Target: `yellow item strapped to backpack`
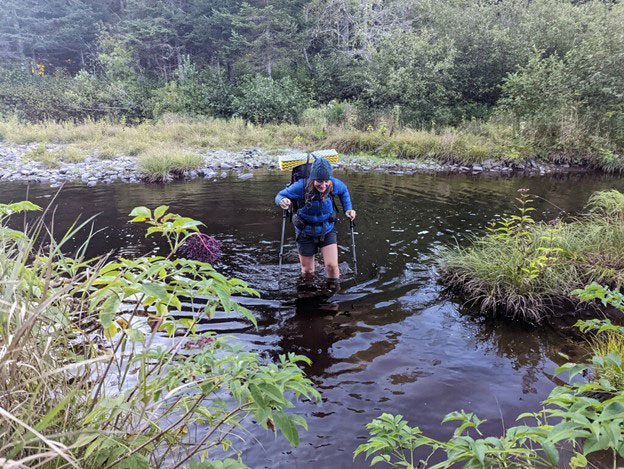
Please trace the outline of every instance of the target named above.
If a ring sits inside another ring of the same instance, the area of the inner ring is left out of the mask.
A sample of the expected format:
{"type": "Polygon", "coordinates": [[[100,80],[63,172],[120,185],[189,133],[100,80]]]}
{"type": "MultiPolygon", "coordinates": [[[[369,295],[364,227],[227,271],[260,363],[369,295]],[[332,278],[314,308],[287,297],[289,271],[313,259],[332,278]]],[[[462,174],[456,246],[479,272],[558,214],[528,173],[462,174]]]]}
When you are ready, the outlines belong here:
{"type": "Polygon", "coordinates": [[[283,171],[289,171],[296,167],[313,161],[314,159],[312,156],[320,157],[328,160],[330,163],[335,164],[339,161],[339,155],[336,150],[332,149],[328,150],[320,150],[309,153],[297,153],[282,155],[279,156],[279,168],[283,171]]]}

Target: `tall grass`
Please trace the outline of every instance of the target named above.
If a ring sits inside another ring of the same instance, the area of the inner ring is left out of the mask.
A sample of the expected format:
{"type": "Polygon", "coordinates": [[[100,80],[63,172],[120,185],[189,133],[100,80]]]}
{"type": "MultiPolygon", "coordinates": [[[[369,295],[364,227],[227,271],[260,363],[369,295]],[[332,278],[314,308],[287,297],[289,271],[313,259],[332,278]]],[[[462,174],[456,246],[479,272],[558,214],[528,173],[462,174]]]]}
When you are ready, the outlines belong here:
{"type": "Polygon", "coordinates": [[[536,223],[529,217],[528,212],[501,220],[486,236],[473,239],[470,246],[450,248],[442,253],[440,264],[442,282],[464,293],[469,301],[479,305],[483,311],[508,315],[513,318],[537,323],[555,314],[562,305],[575,303],[569,292],[594,281],[618,288],[624,287],[624,223],[613,213],[620,213],[622,193],[616,191],[596,192],[589,201],[586,214],[568,222],[536,223]]]}
{"type": "Polygon", "coordinates": [[[0,454],[18,467],[41,465],[60,459],[74,467],[80,466],[72,450],[72,444],[82,432],[78,409],[85,404],[90,388],[88,366],[99,360],[107,360],[106,356],[97,357],[89,353],[82,354],[75,342],[82,332],[70,330],[72,311],[79,310],[70,293],[75,283],[89,282],[93,277],[86,272],[78,273],[70,280],[51,267],[57,261],[64,242],[76,233],[76,229],[70,230],[58,243],[51,239],[46,249],[36,248],[34,240],[43,229],[42,218],[32,229],[30,237],[5,227],[3,221],[9,214],[35,208],[34,206],[14,204],[0,207],[0,375],[0,454]]]}
{"type": "Polygon", "coordinates": [[[131,126],[113,122],[97,121],[31,124],[19,122],[15,119],[0,121],[0,137],[6,142],[19,144],[32,143],[63,143],[81,152],[109,159],[125,155],[135,156],[161,146],[176,147],[182,150],[199,152],[207,148],[237,150],[247,147],[260,147],[266,149],[298,148],[302,149],[335,148],[343,153],[394,159],[403,159],[468,165],[493,160],[511,163],[537,159],[555,164],[575,162],[611,172],[624,170],[623,156],[609,150],[588,148],[580,158],[578,151],[568,155],[560,151],[548,151],[537,147],[515,130],[516,124],[502,115],[487,121],[471,121],[454,128],[421,130],[402,128],[395,124],[388,126],[382,118],[376,126],[362,130],[354,127],[352,110],[335,117],[332,110],[328,108],[305,112],[301,125],[289,124],[252,125],[240,119],[190,118],[166,113],[159,120],[131,126]]]}
{"type": "Polygon", "coordinates": [[[141,153],[138,160],[137,167],[145,176],[149,181],[159,181],[164,180],[173,175],[177,175],[187,171],[195,170],[203,167],[204,163],[203,157],[190,151],[185,151],[175,147],[158,147],[156,148],[151,148],[141,153]]]}
{"type": "Polygon", "coordinates": [[[8,143],[23,144],[37,142],[71,144],[93,151],[104,148],[117,155],[136,155],[146,149],[165,144],[194,149],[208,148],[239,149],[251,146],[258,146],[269,149],[306,143],[317,143],[322,135],[314,132],[318,129],[287,124],[259,126],[245,123],[242,119],[212,119],[188,118],[176,115],[167,114],[157,121],[131,126],[113,122],[99,121],[86,121],[82,123],[59,123],[51,121],[40,124],[21,123],[14,119],[4,121],[0,121],[0,134],[8,143]]]}

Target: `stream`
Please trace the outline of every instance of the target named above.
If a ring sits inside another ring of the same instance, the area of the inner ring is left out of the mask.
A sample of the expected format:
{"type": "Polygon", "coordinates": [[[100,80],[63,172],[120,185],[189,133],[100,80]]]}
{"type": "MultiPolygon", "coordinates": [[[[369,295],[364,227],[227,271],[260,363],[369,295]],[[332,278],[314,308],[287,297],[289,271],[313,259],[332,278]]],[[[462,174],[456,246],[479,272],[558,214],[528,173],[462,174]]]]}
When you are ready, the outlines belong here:
{"type": "MultiPolygon", "coordinates": [[[[504,427],[513,426],[518,413],[537,410],[557,381],[553,369],[567,361],[560,353],[576,358],[584,355],[584,346],[548,326],[532,327],[500,319],[485,318],[437,282],[436,260],[441,248],[452,244],[467,245],[471,236],[481,235],[492,219],[513,211],[517,189],[527,188],[538,197],[534,204],[538,220],[578,214],[593,191],[614,188],[624,192],[624,180],[613,176],[579,173],[529,177],[519,176],[428,173],[401,176],[375,172],[334,171],[348,186],[357,213],[356,238],[359,273],[345,273],[339,291],[327,291],[319,278],[317,291],[300,291],[292,225],[287,227],[286,261],[278,282],[278,254],[280,245],[281,213],[273,201],[275,195],[289,180],[289,174],[260,169],[251,179],[228,178],[148,185],[116,183],[96,186],[66,185],[55,199],[56,190],[46,185],[0,183],[0,202],[5,203],[28,199],[44,207],[54,199],[54,233],[61,233],[79,217],[83,220],[97,214],[93,225],[98,230],[89,246],[89,255],[100,255],[111,251],[130,258],[159,247],[152,238],[144,239],[144,226],[128,225],[128,213],[136,206],[170,205],[170,210],[205,222],[205,232],[223,241],[223,256],[215,266],[222,273],[245,280],[262,295],[260,299],[240,299],[258,317],[258,329],[236,316],[222,315],[201,324],[200,328],[234,336],[246,349],[258,352],[265,361],[275,360],[279,354],[294,352],[308,356],[314,363],[305,369],[322,395],[322,403],[299,402],[292,411],[305,417],[310,431],[300,431],[300,446],[292,449],[286,440],[254,426],[235,443],[249,467],[287,468],[368,467],[362,455],[352,463],[353,450],[369,438],[365,425],[383,412],[403,415],[409,423],[435,438],[450,438],[455,425],[440,423],[450,411],[465,409],[488,421],[482,426],[484,433],[500,434],[504,427]]],[[[338,224],[341,263],[352,266],[351,243],[348,220],[343,216],[338,224]]],[[[82,239],[75,239],[68,250],[78,247],[82,239]]]]}

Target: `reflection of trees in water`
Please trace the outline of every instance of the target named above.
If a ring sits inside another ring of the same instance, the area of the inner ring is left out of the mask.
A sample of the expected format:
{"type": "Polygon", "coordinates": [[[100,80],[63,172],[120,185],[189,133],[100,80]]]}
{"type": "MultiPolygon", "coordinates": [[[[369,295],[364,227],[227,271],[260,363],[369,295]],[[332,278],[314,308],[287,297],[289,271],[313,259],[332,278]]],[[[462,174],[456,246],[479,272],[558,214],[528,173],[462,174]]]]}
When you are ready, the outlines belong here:
{"type": "Polygon", "coordinates": [[[560,380],[545,371],[546,359],[550,360],[559,366],[570,360],[580,359],[584,354],[582,345],[570,338],[558,333],[551,327],[546,325],[536,326],[513,322],[502,317],[494,318],[475,315],[475,311],[465,307],[459,307],[460,319],[466,328],[472,330],[475,341],[489,351],[494,352],[497,356],[506,358],[511,362],[514,370],[522,370],[523,393],[536,393],[535,383],[544,375],[556,384],[561,384],[560,380]],[[568,355],[568,360],[561,353],[568,355]]]}

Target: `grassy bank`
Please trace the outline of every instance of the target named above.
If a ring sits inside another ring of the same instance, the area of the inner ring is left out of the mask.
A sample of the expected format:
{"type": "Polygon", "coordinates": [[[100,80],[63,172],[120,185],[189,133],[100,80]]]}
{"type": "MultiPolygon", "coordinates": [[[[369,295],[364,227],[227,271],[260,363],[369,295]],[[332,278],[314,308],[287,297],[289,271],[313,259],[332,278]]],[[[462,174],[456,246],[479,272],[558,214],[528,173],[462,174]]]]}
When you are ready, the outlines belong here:
{"type": "Polygon", "coordinates": [[[298,148],[303,149],[334,148],[345,154],[370,156],[392,160],[407,160],[470,165],[488,160],[509,164],[520,164],[533,159],[549,163],[578,163],[609,171],[618,171],[624,167],[622,157],[616,153],[589,149],[582,157],[578,154],[544,153],[516,136],[511,125],[503,122],[471,123],[455,128],[445,128],[433,131],[400,129],[390,132],[382,123],[379,128],[362,131],[347,125],[333,126],[319,119],[306,119],[299,125],[288,124],[258,125],[246,124],[242,119],[191,119],[169,114],[158,121],[134,126],[106,122],[22,124],[15,120],[0,121],[0,137],[4,142],[17,144],[38,143],[55,143],[67,145],[62,149],[55,151],[37,150],[28,155],[31,159],[53,166],[65,161],[78,161],[90,154],[106,160],[125,155],[140,157],[140,167],[149,179],[156,179],[165,172],[173,172],[200,168],[204,161],[191,155],[201,155],[206,149],[225,149],[236,150],[248,147],[260,147],[266,149],[298,148]]]}
{"type": "Polygon", "coordinates": [[[482,237],[474,239],[471,246],[448,249],[442,254],[440,267],[444,283],[462,292],[468,300],[479,305],[482,310],[494,314],[503,314],[514,318],[536,323],[548,318],[563,305],[570,305],[576,302],[568,292],[595,281],[617,288],[624,286],[624,194],[614,190],[594,193],[588,203],[585,214],[571,221],[554,221],[550,223],[536,223],[531,216],[532,211],[530,195],[520,193],[518,213],[499,221],[489,229],[489,233],[482,237]]]}

